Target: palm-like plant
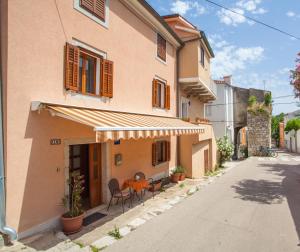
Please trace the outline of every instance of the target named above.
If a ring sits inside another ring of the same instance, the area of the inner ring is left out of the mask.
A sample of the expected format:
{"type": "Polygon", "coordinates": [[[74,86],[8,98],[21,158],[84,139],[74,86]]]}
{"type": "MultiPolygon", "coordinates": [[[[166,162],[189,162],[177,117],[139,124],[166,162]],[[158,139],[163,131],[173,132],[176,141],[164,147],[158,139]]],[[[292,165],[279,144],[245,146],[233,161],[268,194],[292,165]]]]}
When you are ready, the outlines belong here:
{"type": "Polygon", "coordinates": [[[82,199],[81,194],[84,190],[83,183],[84,185],[84,176],[77,173],[78,172],[72,172],[71,177],[68,181],[69,186],[70,190],[70,195],[65,196],[62,200],[65,207],[67,208],[69,204],[69,211],[63,215],[66,217],[70,217],[71,218],[79,216],[83,213],[82,203],[82,199]]]}

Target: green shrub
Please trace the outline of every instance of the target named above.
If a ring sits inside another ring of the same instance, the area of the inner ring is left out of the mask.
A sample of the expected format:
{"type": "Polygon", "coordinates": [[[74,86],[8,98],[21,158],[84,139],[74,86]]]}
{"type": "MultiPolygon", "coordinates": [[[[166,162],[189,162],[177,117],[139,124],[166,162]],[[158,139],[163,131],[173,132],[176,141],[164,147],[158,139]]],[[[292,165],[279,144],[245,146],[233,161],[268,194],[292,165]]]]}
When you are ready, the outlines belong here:
{"type": "Polygon", "coordinates": [[[266,93],[264,97],[264,102],[265,106],[270,106],[272,103],[272,97],[271,93],[266,93]]]}
{"type": "Polygon", "coordinates": [[[220,167],[222,167],[225,161],[229,160],[232,156],[234,152],[234,148],[233,144],[231,144],[227,136],[224,136],[224,137],[217,140],[217,145],[219,156],[219,161],[220,167]]]}
{"type": "Polygon", "coordinates": [[[257,99],[255,95],[254,97],[253,95],[249,97],[248,102],[249,107],[251,107],[255,104],[257,103],[257,99]]]}
{"type": "Polygon", "coordinates": [[[287,133],[293,130],[297,131],[298,130],[300,129],[300,118],[294,118],[290,120],[289,120],[286,125],[285,129],[285,133],[286,131],[287,133]]]}

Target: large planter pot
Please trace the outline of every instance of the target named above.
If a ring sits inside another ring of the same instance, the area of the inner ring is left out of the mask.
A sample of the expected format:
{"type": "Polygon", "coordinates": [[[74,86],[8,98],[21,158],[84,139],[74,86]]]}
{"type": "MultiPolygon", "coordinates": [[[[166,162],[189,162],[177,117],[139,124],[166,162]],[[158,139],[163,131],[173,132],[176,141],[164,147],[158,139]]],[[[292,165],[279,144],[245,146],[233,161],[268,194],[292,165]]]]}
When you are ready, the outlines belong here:
{"type": "Polygon", "coordinates": [[[181,173],[180,176],[179,180],[181,181],[185,180],[185,173],[181,173]]]}
{"type": "Polygon", "coordinates": [[[81,215],[74,217],[64,217],[64,214],[61,218],[62,223],[63,227],[63,232],[66,234],[72,234],[80,231],[82,227],[83,220],[84,214],[82,213],[81,215]]]}
{"type": "Polygon", "coordinates": [[[180,173],[176,173],[171,175],[171,180],[173,183],[177,183],[179,181],[181,173],[180,175],[180,173]]]}
{"type": "Polygon", "coordinates": [[[153,187],[150,188],[150,190],[151,192],[158,191],[161,189],[162,183],[161,181],[154,183],[153,187]]]}

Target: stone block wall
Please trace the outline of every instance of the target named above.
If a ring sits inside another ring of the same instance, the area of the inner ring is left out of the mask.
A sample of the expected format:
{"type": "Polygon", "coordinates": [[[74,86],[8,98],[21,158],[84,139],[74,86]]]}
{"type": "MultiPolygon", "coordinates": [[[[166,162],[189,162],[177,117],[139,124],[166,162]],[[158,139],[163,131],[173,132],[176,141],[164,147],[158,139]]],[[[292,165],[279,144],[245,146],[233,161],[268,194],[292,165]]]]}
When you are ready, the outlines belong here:
{"type": "Polygon", "coordinates": [[[271,147],[271,116],[268,116],[264,114],[256,114],[249,112],[247,112],[247,116],[248,140],[248,154],[251,155],[255,155],[258,150],[259,150],[260,146],[267,147],[271,147]]]}

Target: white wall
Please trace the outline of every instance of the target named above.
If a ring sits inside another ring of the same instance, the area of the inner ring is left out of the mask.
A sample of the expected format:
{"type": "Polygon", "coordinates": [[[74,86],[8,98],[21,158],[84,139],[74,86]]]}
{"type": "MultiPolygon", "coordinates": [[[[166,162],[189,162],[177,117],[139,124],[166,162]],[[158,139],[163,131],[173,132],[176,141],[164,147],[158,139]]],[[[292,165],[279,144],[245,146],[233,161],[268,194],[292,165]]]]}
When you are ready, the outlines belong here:
{"type": "Polygon", "coordinates": [[[206,104],[205,113],[205,117],[211,121],[212,121],[213,126],[216,138],[220,138],[226,135],[230,137],[232,143],[234,139],[233,116],[233,90],[231,86],[224,84],[217,84],[217,99],[213,102],[209,104],[206,104]],[[207,114],[208,108],[206,107],[210,107],[210,114],[207,114]]]}

